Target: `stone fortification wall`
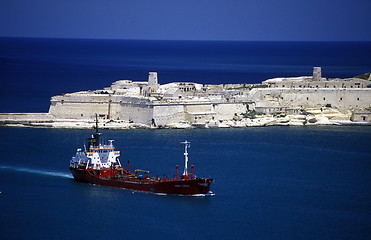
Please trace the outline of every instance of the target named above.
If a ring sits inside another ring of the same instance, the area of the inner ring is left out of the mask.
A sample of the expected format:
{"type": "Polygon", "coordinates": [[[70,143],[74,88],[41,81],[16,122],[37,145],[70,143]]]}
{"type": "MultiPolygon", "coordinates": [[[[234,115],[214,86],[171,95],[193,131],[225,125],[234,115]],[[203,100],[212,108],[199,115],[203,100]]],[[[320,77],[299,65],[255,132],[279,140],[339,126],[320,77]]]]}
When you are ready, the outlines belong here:
{"type": "Polygon", "coordinates": [[[330,79],[322,78],[320,67],[315,67],[313,76],[304,77],[268,79],[261,84],[233,84],[205,85],[188,82],[172,83],[160,86],[155,72],[149,73],[149,82],[134,82],[130,80],[122,80],[114,82],[111,87],[100,90],[76,92],[52,97],[49,113],[43,114],[0,114],[0,124],[4,123],[14,125],[58,127],[90,127],[97,113],[100,122],[106,127],[118,128],[147,127],[153,126],[162,127],[180,127],[189,126],[207,127],[250,126],[262,126],[268,124],[286,124],[327,123],[331,120],[350,120],[364,123],[371,122],[371,86],[370,81],[366,80],[370,75],[346,79],[330,79]],[[287,115],[293,115],[292,119],[271,119],[274,118],[283,118],[287,115]],[[279,112],[283,114],[275,114],[279,112]]]}
{"type": "Polygon", "coordinates": [[[47,113],[0,113],[0,125],[17,126],[21,125],[24,126],[29,126],[36,123],[36,124],[40,124],[49,123],[54,121],[54,117],[51,114],[47,113]]]}
{"type": "Polygon", "coordinates": [[[57,118],[62,119],[94,119],[95,114],[98,114],[101,118],[107,116],[109,111],[109,105],[107,101],[102,102],[94,101],[96,102],[90,101],[71,101],[53,102],[53,100],[49,109],[49,113],[57,118]]]}
{"type": "Polygon", "coordinates": [[[150,125],[169,125],[181,122],[188,122],[192,124],[204,123],[212,120],[219,121],[223,121],[230,120],[247,112],[248,106],[241,101],[234,100],[228,101],[224,101],[215,99],[211,102],[208,98],[198,101],[190,99],[182,101],[178,99],[174,102],[169,101],[159,102],[152,102],[149,98],[139,97],[130,97],[121,95],[87,92],[80,92],[76,94],[67,94],[60,96],[56,96],[52,98],[49,113],[58,119],[92,120],[97,114],[100,119],[105,119],[150,125]]]}
{"type": "Polygon", "coordinates": [[[0,120],[4,121],[8,120],[9,121],[44,121],[53,120],[54,118],[53,116],[47,113],[0,113],[0,120]]]}
{"type": "Polygon", "coordinates": [[[215,104],[214,108],[215,114],[215,120],[227,121],[239,116],[247,112],[249,107],[248,108],[248,104],[244,103],[226,103],[222,104],[215,104]]]}
{"type": "Polygon", "coordinates": [[[241,103],[213,103],[207,102],[209,103],[187,103],[171,104],[155,105],[154,108],[153,117],[157,125],[167,125],[180,122],[199,123],[204,123],[213,120],[219,121],[219,120],[223,121],[233,119],[237,115],[238,117],[242,113],[246,113],[247,109],[247,104],[241,103]]]}
{"type": "Polygon", "coordinates": [[[256,107],[269,107],[278,106],[296,108],[315,108],[329,106],[337,108],[341,110],[365,108],[370,107],[371,103],[370,101],[371,97],[371,89],[363,88],[365,89],[347,89],[305,88],[298,89],[282,88],[256,88],[251,91],[249,100],[256,102],[256,107]]]}
{"type": "Polygon", "coordinates": [[[185,115],[185,120],[191,123],[203,123],[212,119],[215,117],[215,112],[211,103],[206,103],[204,104],[190,104],[185,106],[185,110],[186,117],[185,115]]]}
{"type": "Polygon", "coordinates": [[[210,89],[211,90],[215,91],[229,89],[241,89],[248,88],[253,84],[222,84],[216,85],[207,84],[203,85],[203,86],[210,89]]]}
{"type": "Polygon", "coordinates": [[[371,121],[371,109],[366,109],[364,110],[357,110],[352,112],[351,120],[357,122],[366,122],[370,123],[371,121]]]}
{"type": "Polygon", "coordinates": [[[116,105],[115,110],[115,115],[111,115],[113,116],[109,119],[120,120],[121,120],[132,123],[138,123],[142,124],[151,125],[153,116],[154,114],[154,110],[153,105],[141,104],[120,103],[116,105]]]}
{"type": "Polygon", "coordinates": [[[270,87],[268,88],[367,88],[371,83],[370,81],[362,79],[356,78],[341,79],[337,78],[331,79],[327,79],[323,78],[319,79],[315,79],[312,77],[299,77],[297,78],[273,78],[262,82],[270,87]]]}
{"type": "Polygon", "coordinates": [[[151,120],[153,110],[149,100],[135,97],[126,97],[118,95],[114,96],[107,94],[69,94],[71,95],[56,96],[51,99],[51,105],[49,109],[49,113],[59,119],[94,119],[96,113],[100,117],[98,118],[120,120],[148,124],[151,120]]]}
{"type": "MultiPolygon", "coordinates": [[[[353,81],[353,80],[346,81],[342,81],[335,79],[331,80],[325,81],[315,81],[301,82],[289,81],[283,82],[279,84],[276,84],[275,87],[279,87],[304,88],[355,88],[364,88],[368,86],[369,82],[362,80],[353,81]]],[[[273,84],[272,86],[269,87],[273,87],[273,84]]]]}
{"type": "Polygon", "coordinates": [[[156,125],[166,125],[183,121],[185,121],[185,107],[184,105],[176,104],[165,104],[161,105],[155,105],[153,109],[153,118],[155,122],[156,125]]]}

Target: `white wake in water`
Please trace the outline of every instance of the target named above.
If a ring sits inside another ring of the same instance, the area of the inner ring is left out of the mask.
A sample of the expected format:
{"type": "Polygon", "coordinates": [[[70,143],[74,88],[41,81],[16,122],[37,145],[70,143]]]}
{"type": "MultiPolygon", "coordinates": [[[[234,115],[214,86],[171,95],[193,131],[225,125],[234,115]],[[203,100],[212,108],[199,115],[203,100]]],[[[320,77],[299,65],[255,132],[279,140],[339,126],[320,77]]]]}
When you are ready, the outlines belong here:
{"type": "Polygon", "coordinates": [[[17,167],[5,166],[0,166],[0,169],[2,169],[14,171],[28,173],[50,176],[57,177],[69,178],[73,178],[71,174],[65,172],[61,172],[45,170],[38,170],[30,168],[17,167]]]}

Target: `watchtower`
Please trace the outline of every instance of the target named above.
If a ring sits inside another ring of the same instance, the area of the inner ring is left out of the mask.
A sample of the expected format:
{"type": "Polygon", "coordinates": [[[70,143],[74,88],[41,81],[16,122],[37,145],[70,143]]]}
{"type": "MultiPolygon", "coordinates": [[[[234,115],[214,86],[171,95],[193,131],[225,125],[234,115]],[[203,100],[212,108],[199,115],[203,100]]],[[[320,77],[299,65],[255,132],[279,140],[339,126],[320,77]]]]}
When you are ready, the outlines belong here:
{"type": "Polygon", "coordinates": [[[322,78],[321,71],[321,67],[313,67],[313,81],[320,81],[322,78]]]}
{"type": "Polygon", "coordinates": [[[159,87],[158,81],[157,72],[149,72],[148,83],[149,88],[150,86],[150,91],[151,93],[156,92],[157,92],[157,91],[159,87]]]}

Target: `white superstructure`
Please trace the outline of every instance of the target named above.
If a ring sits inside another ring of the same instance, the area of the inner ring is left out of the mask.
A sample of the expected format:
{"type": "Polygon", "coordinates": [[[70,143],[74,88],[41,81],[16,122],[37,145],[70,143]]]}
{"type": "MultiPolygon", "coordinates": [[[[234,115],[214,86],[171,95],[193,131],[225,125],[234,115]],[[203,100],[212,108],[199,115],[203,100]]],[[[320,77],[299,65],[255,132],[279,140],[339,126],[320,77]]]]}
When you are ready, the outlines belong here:
{"type": "Polygon", "coordinates": [[[87,168],[98,169],[96,170],[107,169],[112,167],[122,166],[118,158],[120,155],[120,151],[116,151],[113,144],[113,140],[108,140],[109,144],[101,144],[99,141],[99,137],[100,133],[95,133],[89,140],[88,145],[88,149],[83,150],[79,148],[76,153],[76,155],[72,158],[70,163],[70,167],[76,167],[82,163],[87,168]]]}

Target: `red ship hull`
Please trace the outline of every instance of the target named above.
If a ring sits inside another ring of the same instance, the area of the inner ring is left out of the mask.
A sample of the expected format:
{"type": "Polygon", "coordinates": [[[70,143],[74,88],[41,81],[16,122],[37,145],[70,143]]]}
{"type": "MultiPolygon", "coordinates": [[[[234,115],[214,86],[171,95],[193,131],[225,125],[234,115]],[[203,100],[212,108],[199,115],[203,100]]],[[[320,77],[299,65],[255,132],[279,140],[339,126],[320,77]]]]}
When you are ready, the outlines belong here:
{"type": "Polygon", "coordinates": [[[76,181],[89,183],[104,186],[120,188],[137,191],[159,194],[191,195],[199,196],[206,195],[213,195],[210,191],[210,186],[214,179],[208,178],[182,179],[157,179],[139,180],[135,178],[121,177],[115,174],[111,174],[110,170],[99,172],[90,169],[74,168],[70,167],[73,176],[76,181]]]}

